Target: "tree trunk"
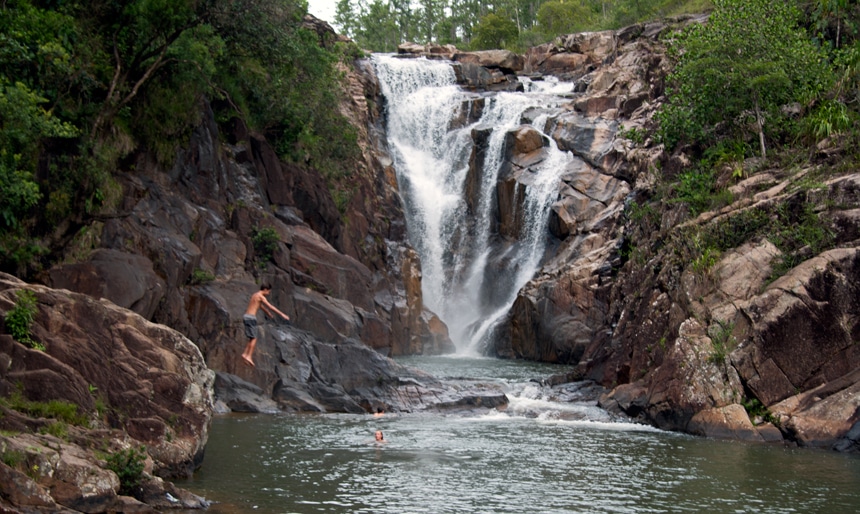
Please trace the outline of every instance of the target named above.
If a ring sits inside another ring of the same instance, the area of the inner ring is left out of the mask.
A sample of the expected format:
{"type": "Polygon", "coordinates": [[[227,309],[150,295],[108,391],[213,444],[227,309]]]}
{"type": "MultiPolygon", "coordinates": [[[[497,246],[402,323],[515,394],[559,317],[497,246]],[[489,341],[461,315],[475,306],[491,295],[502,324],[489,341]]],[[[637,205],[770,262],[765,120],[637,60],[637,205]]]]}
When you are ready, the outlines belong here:
{"type": "Polygon", "coordinates": [[[755,104],[756,121],[757,125],[760,144],[761,154],[762,158],[766,158],[766,149],[765,138],[763,128],[764,123],[759,106],[758,100],[755,104]]]}

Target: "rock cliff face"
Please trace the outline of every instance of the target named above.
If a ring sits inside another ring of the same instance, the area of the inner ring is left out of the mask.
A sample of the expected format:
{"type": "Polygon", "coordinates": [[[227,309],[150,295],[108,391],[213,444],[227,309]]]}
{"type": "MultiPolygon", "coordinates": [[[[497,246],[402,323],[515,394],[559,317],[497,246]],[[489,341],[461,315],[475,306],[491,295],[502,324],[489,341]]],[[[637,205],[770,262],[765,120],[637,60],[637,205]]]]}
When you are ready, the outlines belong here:
{"type": "MultiPolygon", "coordinates": [[[[482,90],[499,88],[497,77],[513,72],[537,78],[549,74],[577,82],[567,107],[550,114],[545,130],[559,147],[580,157],[563,175],[549,230],[559,243],[535,278],[520,292],[490,352],[505,357],[580,364],[575,378],[593,379],[613,390],[600,401],[604,407],[625,413],[662,428],[711,436],[786,442],[857,452],[860,433],[860,338],[858,277],[860,174],[836,171],[833,166],[839,143],[830,141],[822,155],[828,156],[802,170],[783,169],[753,160],[738,165],[742,176],[725,169],[719,179],[732,186],[733,202],[718,212],[708,212],[692,220],[683,206],[655,201],[660,190],[690,163],[684,152],[671,155],[647,138],[653,115],[662,101],[668,65],[659,37],[685,24],[703,22],[703,17],[632,26],[619,31],[570,35],[528,51],[519,63],[500,52],[466,55],[453,49],[404,45],[401,53],[449,58],[489,69],[460,79],[469,90],[483,77],[482,90]],[[815,212],[832,242],[817,256],[808,247],[788,257],[761,234],[744,238],[752,219],[787,219],[800,225],[805,212],[815,212]],[[706,237],[723,240],[722,251],[702,257],[706,237]],[[773,267],[790,259],[797,264],[778,276],[773,267]]],[[[498,187],[501,208],[496,221],[501,235],[516,237],[517,189],[527,185],[527,167],[541,159],[545,144],[538,133],[522,127],[508,134],[507,159],[498,187]]]]}
{"type": "Polygon", "coordinates": [[[261,280],[274,284],[273,302],[294,318],[296,325],[334,342],[358,337],[391,356],[418,350],[436,354],[446,348],[446,334],[434,332],[425,321],[433,317],[422,309],[420,290],[412,283],[421,269],[403,242],[402,218],[397,200],[387,184],[358,175],[357,192],[342,218],[319,174],[280,162],[266,140],[248,133],[238,122],[226,137],[233,144],[220,142],[222,134],[209,113],[171,170],[162,170],[142,156],[134,171],[117,174],[124,191],[120,212],[81,231],[82,237],[68,249],[68,262],[48,270],[46,284],[103,297],[153,320],[175,327],[200,345],[204,352],[221,345],[237,357],[243,344],[240,319],[249,295],[261,280]]]}
{"type": "Polygon", "coordinates": [[[512,310],[508,325],[510,345],[497,348],[500,354],[554,361],[579,362],[582,375],[614,388],[602,404],[670,430],[754,440],[788,440],[803,445],[856,450],[860,405],[860,353],[857,348],[860,299],[857,288],[858,174],[833,173],[826,162],[802,173],[765,167],[733,187],[734,202],[721,210],[688,221],[685,210],[667,204],[658,212],[635,211],[655,195],[660,180],[677,172],[686,157],[666,154],[657,145],[632,143],[618,128],[648,127],[650,117],[661,98],[665,66],[653,36],[666,29],[656,25],[630,28],[617,33],[569,36],[543,57],[536,48],[526,62],[543,70],[562,53],[585,54],[569,60],[587,63],[563,71],[588,85],[572,107],[587,119],[563,113],[553,119],[552,137],[563,147],[586,158],[587,168],[571,171],[562,184],[553,231],[562,241],[558,252],[522,292],[512,310]],[[692,243],[680,239],[727,231],[739,233],[750,216],[776,217],[778,209],[786,210],[790,219],[801,220],[804,208],[817,213],[833,239],[833,249],[807,259],[773,282],[768,281],[783,254],[761,235],[729,247],[706,269],[679,250],[692,243]],[[798,184],[808,171],[828,178],[811,190],[798,184]],[[754,427],[741,404],[763,406],[754,427]]]}
{"type": "Polygon", "coordinates": [[[150,320],[176,328],[199,346],[211,369],[239,374],[271,396],[280,379],[269,358],[275,342],[262,340],[256,351],[265,365],[249,370],[237,366],[246,341],[240,322],[250,295],[265,281],[275,286],[269,300],[292,318],[295,328],[314,334],[315,340],[335,345],[358,339],[386,356],[451,351],[445,325],[422,305],[420,261],[405,241],[405,228],[395,182],[384,153],[374,150],[376,112],[369,107],[366,98],[374,95],[373,76],[352,68],[347,75],[349,96],[342,109],[361,129],[359,136],[365,157],[354,171],[351,201],[339,211],[323,178],[316,171],[281,162],[265,139],[250,132],[236,120],[219,127],[205,104],[203,121],[170,169],[162,169],[141,153],[132,171],[120,171],[115,175],[124,192],[118,211],[84,228],[68,248],[65,262],[46,271],[44,283],[107,299],[150,320]]]}

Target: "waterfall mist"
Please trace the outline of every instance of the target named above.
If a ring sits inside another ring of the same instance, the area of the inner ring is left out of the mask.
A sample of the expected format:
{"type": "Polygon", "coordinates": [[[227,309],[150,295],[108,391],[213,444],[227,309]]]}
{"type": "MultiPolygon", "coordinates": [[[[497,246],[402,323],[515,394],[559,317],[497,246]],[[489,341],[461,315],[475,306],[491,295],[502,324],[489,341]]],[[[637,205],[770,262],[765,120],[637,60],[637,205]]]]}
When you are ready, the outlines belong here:
{"type": "MultiPolygon", "coordinates": [[[[421,256],[424,303],[448,325],[451,338],[460,353],[475,354],[485,349],[495,324],[508,312],[519,290],[535,275],[546,248],[550,206],[557,197],[559,177],[573,156],[558,149],[549,137],[546,158],[530,166],[516,184],[517,194],[524,196],[520,204],[498,206],[497,184],[504,160],[506,134],[526,123],[523,115],[526,111],[559,105],[563,99],[552,94],[570,92],[573,85],[555,82],[529,83],[525,93],[469,93],[457,87],[451,62],[375,55],[373,60],[387,106],[387,136],[405,208],[409,240],[421,256]],[[498,209],[515,211],[519,229],[516,239],[501,237],[498,230],[498,209]],[[470,180],[470,160],[481,165],[470,180]]],[[[544,129],[545,116],[536,116],[530,125],[542,133],[544,129]]]]}

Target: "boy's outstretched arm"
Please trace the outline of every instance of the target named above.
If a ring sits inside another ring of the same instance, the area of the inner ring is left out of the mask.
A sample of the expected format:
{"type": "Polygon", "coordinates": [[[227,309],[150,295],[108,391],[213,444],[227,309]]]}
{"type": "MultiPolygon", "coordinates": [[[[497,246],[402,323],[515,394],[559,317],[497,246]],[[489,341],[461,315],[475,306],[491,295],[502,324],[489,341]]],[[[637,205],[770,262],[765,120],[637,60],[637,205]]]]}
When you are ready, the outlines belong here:
{"type": "MultiPolygon", "coordinates": [[[[276,312],[282,317],[287,320],[289,320],[289,316],[283,313],[270,303],[269,303],[267,299],[263,298],[263,302],[261,305],[269,308],[276,312]]],[[[274,316],[271,312],[267,310],[267,312],[271,317],[275,317],[274,316]]]]}

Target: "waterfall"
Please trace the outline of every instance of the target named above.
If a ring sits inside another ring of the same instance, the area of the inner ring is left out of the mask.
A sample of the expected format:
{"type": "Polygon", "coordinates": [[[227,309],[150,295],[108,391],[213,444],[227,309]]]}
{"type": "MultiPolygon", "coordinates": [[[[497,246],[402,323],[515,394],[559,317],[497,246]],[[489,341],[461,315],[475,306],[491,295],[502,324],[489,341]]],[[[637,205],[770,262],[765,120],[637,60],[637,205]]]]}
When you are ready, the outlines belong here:
{"type": "MultiPolygon", "coordinates": [[[[374,55],[373,60],[387,106],[387,136],[405,209],[408,238],[421,257],[424,303],[448,325],[451,338],[460,353],[475,354],[484,349],[495,325],[509,310],[518,292],[536,273],[546,248],[548,218],[552,202],[557,198],[560,176],[572,157],[569,153],[558,150],[551,138],[547,159],[529,168],[529,177],[516,186],[524,189],[525,200],[519,213],[521,229],[516,241],[506,241],[498,235],[496,216],[498,175],[504,159],[505,134],[523,125],[523,114],[530,109],[558,106],[563,100],[554,93],[570,92],[573,84],[528,82],[525,93],[470,93],[458,88],[451,62],[398,58],[386,55],[374,55]],[[471,156],[475,145],[473,130],[488,133],[483,162],[477,182],[478,193],[470,211],[466,192],[471,156]]],[[[532,124],[536,130],[543,132],[546,116],[537,116],[532,124]]]]}

